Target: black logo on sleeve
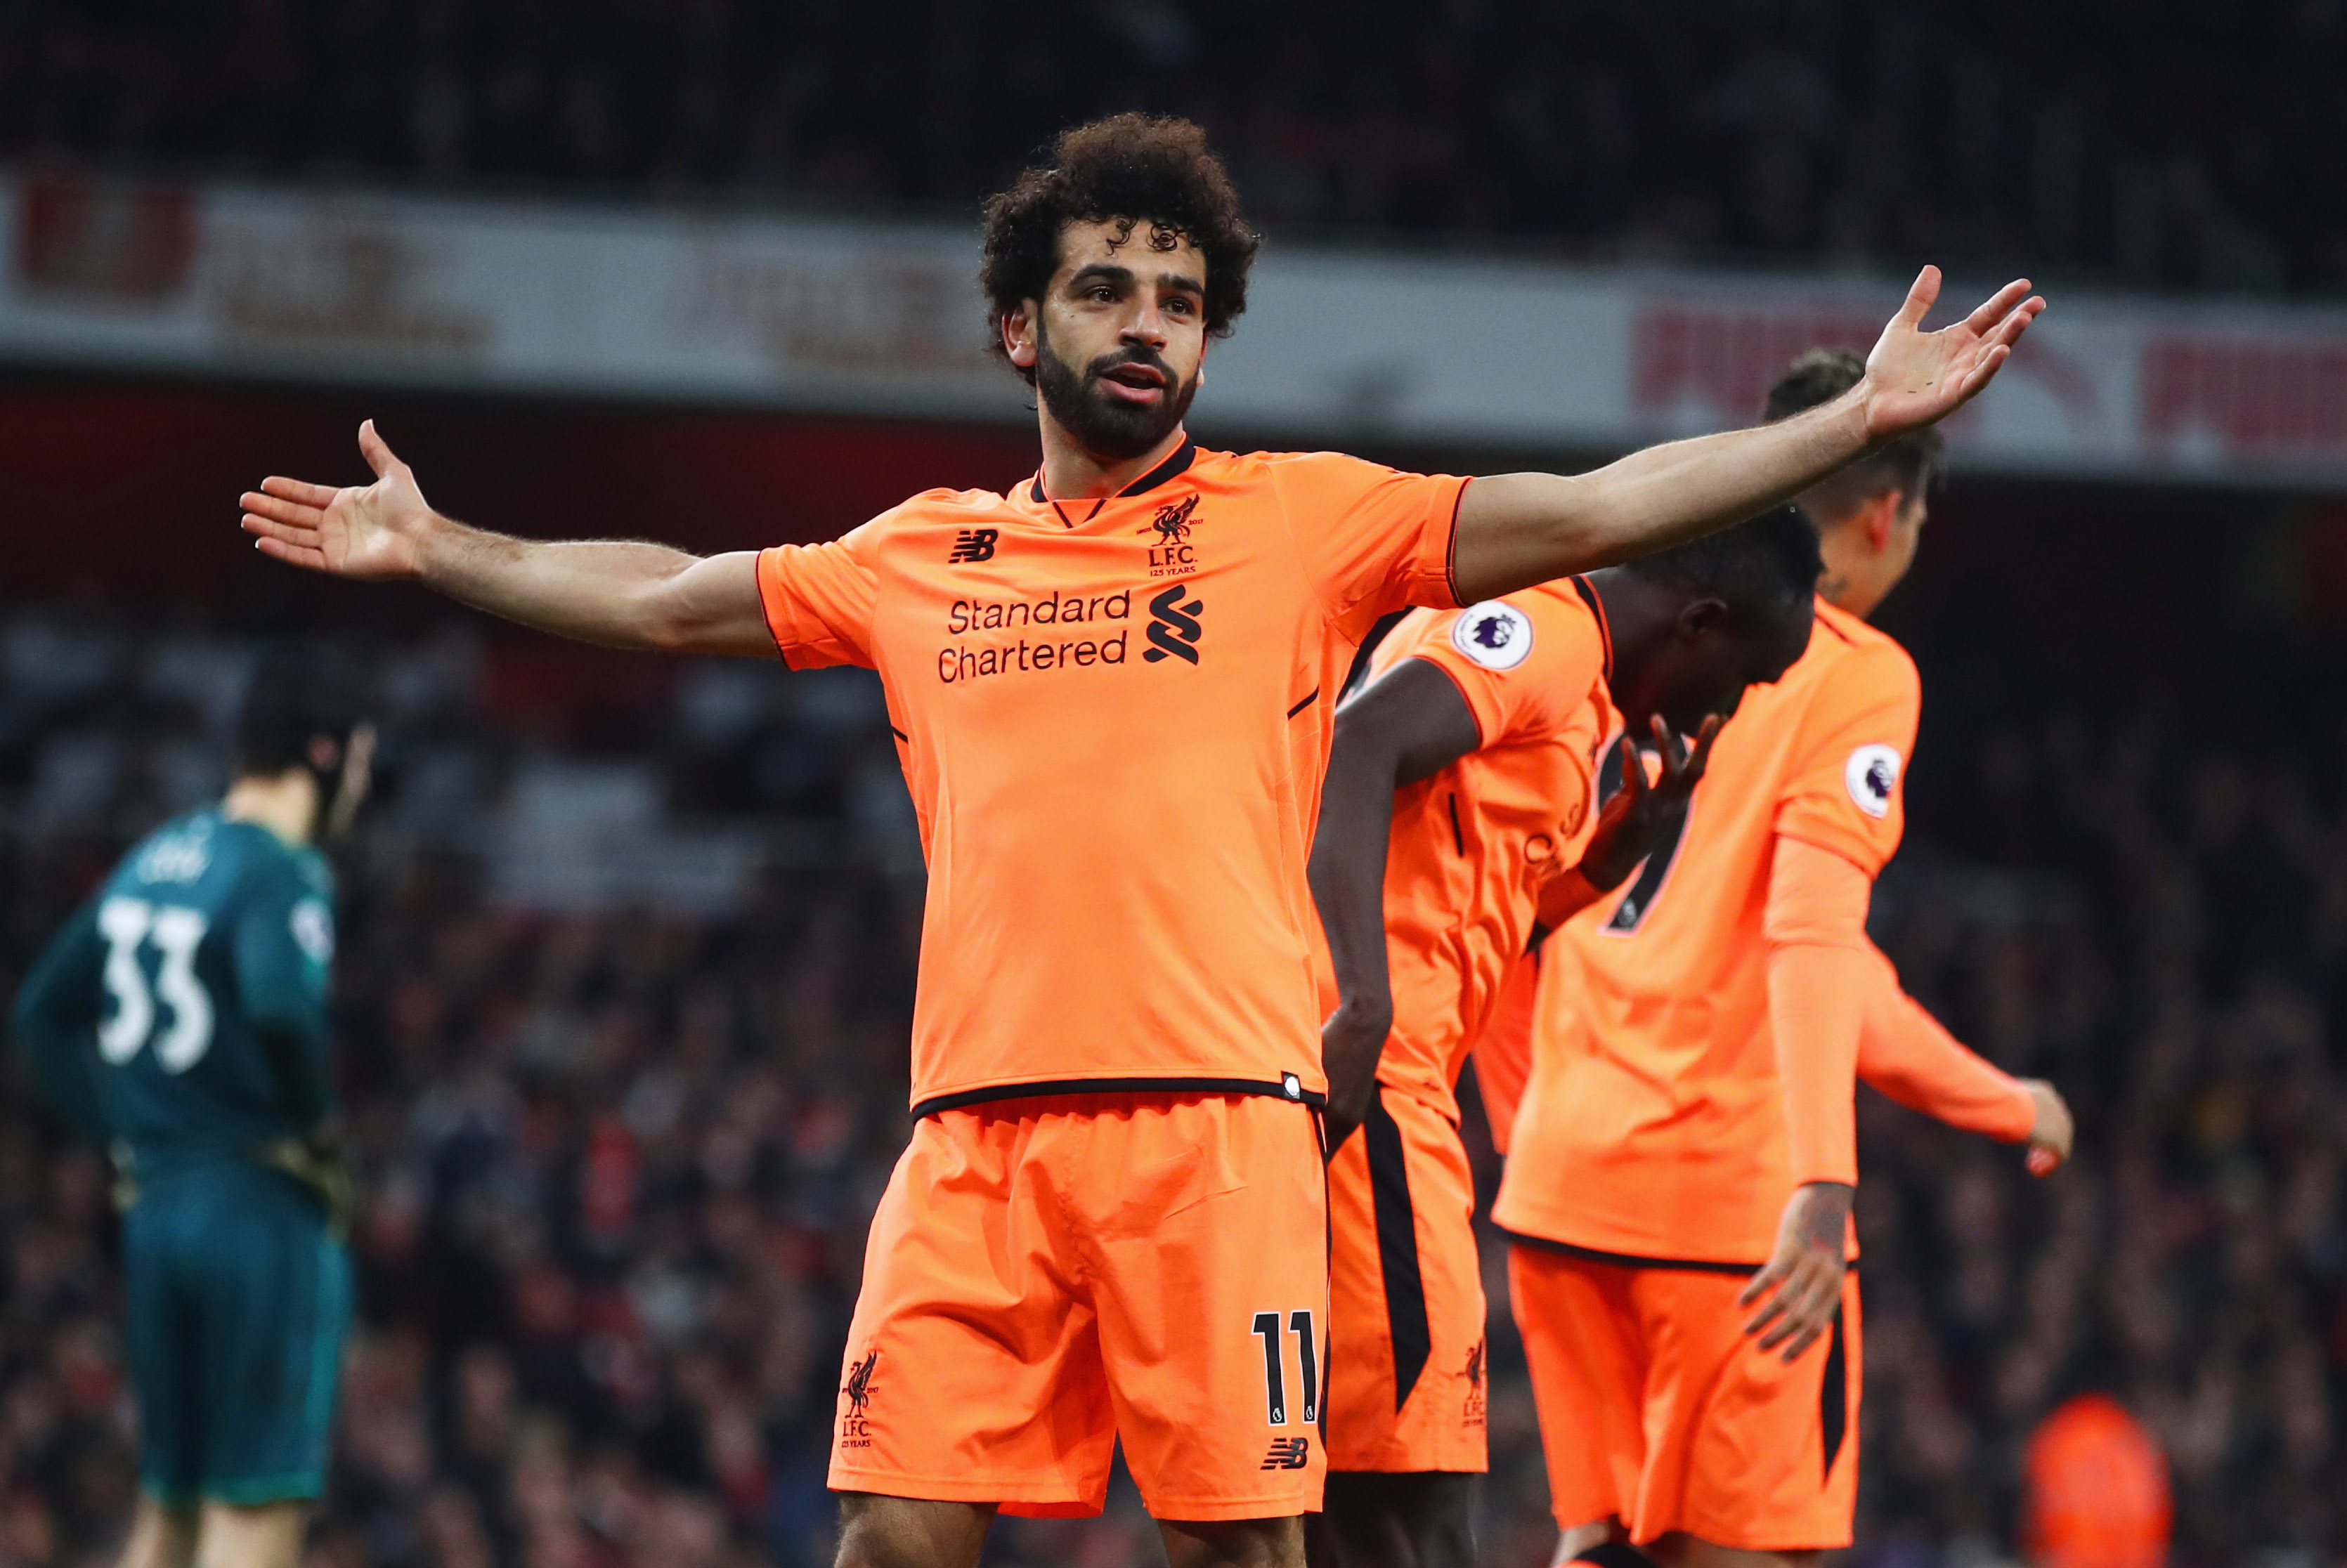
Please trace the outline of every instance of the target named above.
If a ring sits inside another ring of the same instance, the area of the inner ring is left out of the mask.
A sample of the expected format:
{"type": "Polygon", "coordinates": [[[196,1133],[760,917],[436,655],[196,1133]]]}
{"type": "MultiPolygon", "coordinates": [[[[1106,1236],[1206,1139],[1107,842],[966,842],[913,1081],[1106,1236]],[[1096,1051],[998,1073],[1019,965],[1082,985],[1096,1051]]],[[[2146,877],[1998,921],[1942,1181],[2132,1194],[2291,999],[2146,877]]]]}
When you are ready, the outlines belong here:
{"type": "Polygon", "coordinates": [[[1188,589],[1179,583],[1160,592],[1148,602],[1151,618],[1146,635],[1150,645],[1143,657],[1153,664],[1172,655],[1194,665],[1200,661],[1195,646],[1203,633],[1198,617],[1203,611],[1203,602],[1195,600],[1182,603],[1188,589]]]}
{"type": "Polygon", "coordinates": [[[852,1365],[841,1391],[846,1398],[849,1406],[841,1418],[840,1447],[849,1449],[872,1447],[868,1416],[872,1395],[871,1382],[877,1358],[876,1348],[852,1365]]]}
{"type": "Polygon", "coordinates": [[[999,529],[987,528],[959,530],[947,559],[947,564],[964,564],[986,561],[993,558],[999,535],[999,529]]]}

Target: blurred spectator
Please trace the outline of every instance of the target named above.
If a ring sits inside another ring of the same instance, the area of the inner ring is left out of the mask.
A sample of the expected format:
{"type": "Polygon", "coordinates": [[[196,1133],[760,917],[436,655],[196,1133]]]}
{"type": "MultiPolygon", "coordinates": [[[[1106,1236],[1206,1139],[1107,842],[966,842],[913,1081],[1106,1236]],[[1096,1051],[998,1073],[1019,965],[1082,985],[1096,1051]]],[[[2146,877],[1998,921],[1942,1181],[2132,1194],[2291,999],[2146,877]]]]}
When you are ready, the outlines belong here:
{"type": "Polygon", "coordinates": [[[2037,1426],[2024,1454],[2023,1549],[2033,1568],[2160,1568],[2168,1553],[2173,1513],[2165,1460],[2153,1438],[2115,1400],[2105,1395],[2084,1395],[2065,1403],[2037,1426]]]}
{"type": "Polygon", "coordinates": [[[1891,4],[1891,0],[1463,2],[1178,0],[983,6],[934,0],[881,7],[734,0],[324,4],[33,0],[0,12],[0,159],[123,169],[764,202],[962,215],[1066,122],[1135,106],[1198,118],[1231,158],[1256,217],[1280,232],[1521,240],[1583,254],[1912,265],[1917,258],[2165,287],[2347,289],[2347,217],[2334,148],[2347,133],[2347,32],[2333,5],[1891,4]]]}

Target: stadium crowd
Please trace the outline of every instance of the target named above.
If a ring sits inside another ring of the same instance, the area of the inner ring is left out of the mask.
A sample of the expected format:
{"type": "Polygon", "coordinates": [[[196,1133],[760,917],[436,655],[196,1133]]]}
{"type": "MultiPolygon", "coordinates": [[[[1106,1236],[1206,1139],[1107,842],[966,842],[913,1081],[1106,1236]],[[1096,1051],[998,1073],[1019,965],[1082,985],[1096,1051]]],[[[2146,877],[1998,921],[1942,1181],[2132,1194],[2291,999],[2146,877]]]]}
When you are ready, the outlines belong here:
{"type": "Polygon", "coordinates": [[[985,7],[938,0],[880,8],[821,0],[756,5],[746,0],[427,0],[427,4],[33,0],[0,9],[0,159],[147,172],[405,183],[438,188],[965,213],[1061,125],[1110,109],[1146,106],[1198,118],[1229,157],[1255,217],[1278,232],[1517,241],[1573,254],[1912,266],[1914,256],[2152,287],[2347,289],[2347,225],[2332,148],[2347,131],[2347,26],[2336,5],[1963,6],[1841,0],[1645,4],[1626,0],[1247,5],[1239,0],[1148,0],[985,7]]]}
{"type": "MultiPolygon", "coordinates": [[[[367,1194],[354,1235],[361,1299],[330,1494],[310,1551],[316,1568],[814,1568],[826,1562],[831,1512],[823,1483],[844,1330],[869,1212],[907,1132],[905,1040],[920,907],[917,854],[875,687],[856,673],[797,678],[762,666],[664,666],[616,706],[599,666],[460,624],[375,647],[386,733],[384,795],[345,854],[338,1020],[342,1092],[367,1194]],[[649,781],[656,819],[560,843],[517,833],[507,802],[586,776],[649,781]],[[621,864],[630,846],[719,828],[751,876],[658,884],[544,876],[532,856],[621,864]]],[[[2347,710],[2301,712],[2280,743],[2246,750],[2144,693],[2075,711],[2008,671],[1953,669],[1922,651],[1931,690],[1907,847],[1881,889],[1876,927],[1914,990],[2003,1066],[2055,1079],[2080,1112],[2080,1158],[2049,1184],[2031,1182],[2014,1151],[1948,1133],[1869,1095],[1861,1115],[1867,1388],[1860,1558],[1883,1568],[1957,1568],[2011,1557],[2022,1440],[2055,1400],[2086,1388],[2123,1398],[2161,1439],[2177,1481],[2179,1564],[2329,1563],[2347,1547],[2336,1484],[2347,1368],[2347,1097],[2339,1031],[2347,947],[2347,799],[2339,787],[2347,710]]],[[[243,643],[103,615],[17,609],[0,620],[0,994],[127,840],[219,788],[243,643]]],[[[67,1568],[101,1562],[135,1484],[106,1172],[98,1157],[61,1145],[12,1069],[0,1111],[0,1565],[67,1568]]],[[[1486,1560],[1535,1568],[1553,1542],[1521,1355],[1496,1314],[1486,1560]]],[[[1157,1560],[1154,1535],[1127,1488],[1103,1520],[1004,1523],[988,1560],[1102,1567],[1157,1560]]]]}

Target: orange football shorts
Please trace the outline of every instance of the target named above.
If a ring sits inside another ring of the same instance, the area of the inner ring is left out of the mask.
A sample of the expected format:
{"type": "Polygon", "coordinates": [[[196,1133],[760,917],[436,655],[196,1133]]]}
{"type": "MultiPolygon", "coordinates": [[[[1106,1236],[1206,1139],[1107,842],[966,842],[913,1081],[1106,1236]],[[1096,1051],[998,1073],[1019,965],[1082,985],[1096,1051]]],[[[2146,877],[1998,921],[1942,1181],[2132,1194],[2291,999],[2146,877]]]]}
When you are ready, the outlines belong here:
{"type": "Polygon", "coordinates": [[[1639,1545],[1680,1531],[1717,1545],[1767,1553],[1836,1548],[1850,1544],[1857,1484],[1857,1427],[1861,1374],[1858,1275],[1847,1275],[1837,1326],[1789,1367],[1741,1331],[1752,1310],[1735,1302],[1755,1270],[1737,1266],[1733,1272],[1601,1261],[1519,1242],[1510,1253],[1511,1296],[1530,1366],[1550,1480],[1553,1509],[1561,1528],[1617,1519],[1639,1545]]]}
{"type": "Polygon", "coordinates": [[[1481,1471],[1486,1470],[1485,1303],[1471,1220],[1475,1198],[1471,1170],[1456,1128],[1447,1117],[1406,1092],[1379,1085],[1361,1129],[1348,1138],[1329,1164],[1331,1347],[1327,1440],[1330,1469],[1346,1471],[1481,1471]]]}
{"type": "Polygon", "coordinates": [[[1326,1464],[1319,1435],[1327,1315],[1325,1184],[1317,1116],[1304,1105],[1261,1096],[1119,1091],[1012,1099],[935,1113],[919,1121],[876,1213],[846,1355],[829,1480],[832,1489],[917,1499],[999,1503],[1009,1514],[1068,1517],[1102,1512],[1116,1440],[1151,1513],[1174,1522],[1289,1517],[1319,1508],[1326,1464]]]}

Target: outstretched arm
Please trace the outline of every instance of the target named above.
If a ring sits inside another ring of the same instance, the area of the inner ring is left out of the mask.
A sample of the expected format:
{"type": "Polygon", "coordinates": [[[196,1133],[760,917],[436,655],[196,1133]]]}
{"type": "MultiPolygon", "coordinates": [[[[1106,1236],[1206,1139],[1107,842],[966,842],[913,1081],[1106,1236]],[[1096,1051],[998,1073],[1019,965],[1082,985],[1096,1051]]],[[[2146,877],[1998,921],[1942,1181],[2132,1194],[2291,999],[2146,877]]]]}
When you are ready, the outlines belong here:
{"type": "Polygon", "coordinates": [[[1926,266],[1870,354],[1864,378],[1842,397],[1778,423],[1655,446],[1580,477],[1523,473],[1481,478],[1466,488],[1458,520],[1452,585],[1461,602],[1475,602],[1542,581],[1652,553],[1782,504],[1872,448],[1943,418],[1984,388],[2044,305],[2023,279],[2007,285],[1963,321],[1931,333],[1922,324],[1939,292],[1940,272],[1926,266]]]}
{"type": "Polygon", "coordinates": [[[419,581],[467,605],[545,631],[610,647],[690,653],[772,655],[775,650],[761,609],[754,553],[737,552],[705,558],[656,544],[620,541],[546,542],[522,539],[469,527],[436,513],[425,503],[412,471],[394,455],[368,420],[359,430],[359,446],[377,476],[374,485],[339,488],[275,476],[241,497],[243,526],[262,553],[306,569],[359,579],[419,581]]]}
{"type": "Polygon", "coordinates": [[[2036,1176],[2049,1175],[2069,1158],[2075,1133],[2073,1119],[2059,1093],[2045,1080],[2015,1080],[1963,1045],[1924,1008],[1903,991],[1890,960],[1870,948],[1857,1063],[1857,1076],[1898,1103],[1962,1130],[2029,1145],[2028,1168],[2036,1176]]]}
{"type": "Polygon", "coordinates": [[[1323,1026],[1324,1068],[1329,1080],[1329,1148],[1333,1151],[1366,1115],[1393,1013],[1385,929],[1384,882],[1395,791],[1440,770],[1482,743],[1478,724],[1464,697],[1442,670],[1422,659],[1407,657],[1339,708],[1308,873],[1339,989],[1338,1006],[1323,1026]]]}

